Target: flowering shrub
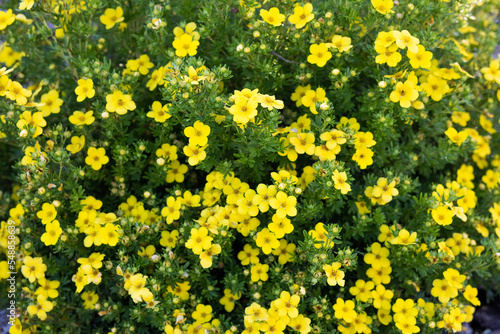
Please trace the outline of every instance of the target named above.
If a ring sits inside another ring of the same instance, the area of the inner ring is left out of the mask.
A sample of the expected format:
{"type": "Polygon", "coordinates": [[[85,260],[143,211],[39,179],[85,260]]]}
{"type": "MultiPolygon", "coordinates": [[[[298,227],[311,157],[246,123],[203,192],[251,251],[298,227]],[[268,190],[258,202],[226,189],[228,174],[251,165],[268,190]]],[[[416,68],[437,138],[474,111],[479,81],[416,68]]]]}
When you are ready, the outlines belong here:
{"type": "Polygon", "coordinates": [[[10,333],[306,333],[432,333],[459,331],[480,304],[477,287],[486,286],[490,294],[499,289],[500,205],[500,167],[499,142],[500,59],[492,59],[497,43],[499,1],[378,0],[280,1],[104,1],[3,1],[0,17],[1,48],[0,93],[0,220],[0,287],[11,292],[2,307],[13,304],[10,333]]]}

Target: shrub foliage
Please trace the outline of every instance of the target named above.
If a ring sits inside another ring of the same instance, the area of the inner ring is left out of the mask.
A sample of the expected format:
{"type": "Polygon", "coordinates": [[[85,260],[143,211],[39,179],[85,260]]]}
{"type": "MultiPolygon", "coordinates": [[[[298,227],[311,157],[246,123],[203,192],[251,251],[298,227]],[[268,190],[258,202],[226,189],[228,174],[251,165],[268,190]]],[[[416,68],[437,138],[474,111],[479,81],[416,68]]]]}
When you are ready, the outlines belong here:
{"type": "Polygon", "coordinates": [[[498,1],[381,0],[275,1],[231,0],[127,1],[96,0],[2,1],[0,68],[0,267],[1,289],[8,290],[10,272],[16,272],[16,315],[9,333],[321,333],[430,333],[459,331],[480,305],[477,287],[487,287],[489,297],[499,286],[500,208],[499,104],[500,60],[496,58],[498,1]]]}

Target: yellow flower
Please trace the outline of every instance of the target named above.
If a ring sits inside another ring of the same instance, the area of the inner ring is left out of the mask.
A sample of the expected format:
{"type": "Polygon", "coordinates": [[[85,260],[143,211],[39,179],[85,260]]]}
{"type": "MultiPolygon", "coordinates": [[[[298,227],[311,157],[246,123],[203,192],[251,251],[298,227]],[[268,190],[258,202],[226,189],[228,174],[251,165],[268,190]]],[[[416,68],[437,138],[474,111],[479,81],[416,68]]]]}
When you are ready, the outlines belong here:
{"type": "Polygon", "coordinates": [[[337,262],[335,262],[330,265],[323,265],[322,269],[326,272],[327,282],[330,286],[334,286],[338,284],[338,285],[343,287],[345,284],[345,279],[344,281],[345,274],[342,270],[338,270],[341,268],[341,263],[337,262]]]}
{"type": "Polygon", "coordinates": [[[467,123],[470,119],[470,114],[467,112],[456,111],[452,113],[451,119],[452,121],[464,127],[467,126],[467,123]]]}
{"type": "Polygon", "coordinates": [[[19,10],[30,10],[33,6],[35,1],[33,0],[22,0],[19,5],[19,10]]]}
{"type": "Polygon", "coordinates": [[[191,249],[195,255],[199,255],[205,250],[210,249],[212,245],[211,243],[213,238],[208,235],[208,229],[204,227],[200,227],[199,229],[193,228],[190,232],[190,237],[185,244],[185,247],[191,249]]]}
{"type": "Polygon", "coordinates": [[[497,132],[494,128],[493,125],[494,124],[483,115],[480,115],[479,121],[482,128],[486,131],[491,134],[493,134],[497,132]]]}
{"type": "Polygon", "coordinates": [[[43,258],[39,257],[32,258],[31,256],[26,256],[23,261],[23,266],[21,267],[21,271],[24,277],[25,277],[32,283],[37,280],[45,277],[45,271],[47,270],[47,266],[43,262],[43,258]]]}
{"type": "Polygon", "coordinates": [[[225,310],[228,312],[232,312],[234,309],[234,303],[235,301],[240,299],[241,297],[241,293],[235,294],[234,295],[230,289],[224,289],[224,295],[219,301],[220,304],[224,306],[225,310]]]}
{"type": "Polygon", "coordinates": [[[71,139],[71,144],[67,145],[66,148],[67,150],[73,154],[75,154],[82,150],[85,144],[85,136],[83,135],[79,136],[81,137],[75,136],[74,135],[71,139]]]}
{"type": "Polygon", "coordinates": [[[16,16],[12,14],[12,9],[10,9],[6,11],[0,11],[0,31],[5,29],[6,27],[10,25],[15,21],[16,17],[16,16]]]}
{"type": "Polygon", "coordinates": [[[197,304],[195,311],[191,314],[192,318],[196,320],[197,322],[202,323],[208,322],[212,319],[212,315],[213,309],[211,305],[197,304]]]}
{"type": "Polygon", "coordinates": [[[478,289],[471,287],[473,286],[467,285],[464,292],[463,291],[463,295],[472,305],[476,306],[480,306],[482,304],[481,303],[477,297],[478,291],[478,289]]]}
{"type": "Polygon", "coordinates": [[[201,81],[205,80],[206,76],[199,76],[198,74],[198,70],[202,73],[202,69],[196,69],[192,66],[191,65],[188,69],[188,76],[184,76],[184,80],[188,82],[192,85],[198,85],[200,82],[201,81]]]}
{"type": "Polygon", "coordinates": [[[336,35],[332,37],[331,45],[334,49],[335,48],[341,53],[348,51],[353,47],[351,44],[351,38],[347,37],[343,37],[339,35],[336,35]]]}
{"type": "Polygon", "coordinates": [[[28,305],[27,310],[30,315],[37,315],[38,318],[43,321],[47,318],[47,312],[50,312],[53,308],[54,304],[52,302],[48,301],[46,296],[42,295],[38,295],[37,297],[37,301],[36,305],[28,305]]]}
{"type": "Polygon", "coordinates": [[[373,155],[373,151],[366,147],[361,147],[357,149],[356,150],[356,151],[352,158],[352,160],[356,161],[360,168],[361,169],[366,169],[366,167],[373,164],[373,158],[372,160],[373,155]]]}
{"type": "Polygon", "coordinates": [[[259,263],[259,259],[258,257],[259,253],[259,249],[257,248],[252,248],[250,244],[245,244],[243,250],[239,252],[237,256],[239,260],[240,260],[242,265],[246,265],[259,263]]]}
{"type": "Polygon", "coordinates": [[[163,106],[161,104],[159,101],[155,101],[152,105],[152,110],[147,113],[147,117],[152,118],[154,118],[156,122],[164,123],[162,122],[164,122],[172,116],[169,113],[169,109],[167,104],[163,106]]]}
{"type": "Polygon", "coordinates": [[[85,160],[86,164],[90,166],[95,170],[97,170],[101,169],[102,165],[106,164],[109,162],[109,158],[106,156],[106,152],[104,148],[100,148],[90,147],[87,153],[88,155],[85,160]]]}
{"type": "Polygon", "coordinates": [[[57,90],[51,90],[47,93],[42,95],[41,97],[41,101],[40,101],[43,105],[36,107],[39,109],[38,110],[42,111],[44,117],[46,117],[53,113],[55,114],[60,112],[60,107],[63,103],[63,100],[59,98],[59,94],[57,90]]]}
{"type": "Polygon", "coordinates": [[[280,26],[283,22],[285,19],[285,15],[281,14],[280,13],[278,8],[276,7],[272,7],[269,11],[265,10],[264,9],[260,10],[260,15],[263,19],[266,22],[273,26],[280,26]]]}
{"type": "Polygon", "coordinates": [[[317,114],[316,105],[317,102],[325,102],[329,100],[326,97],[326,93],[324,89],[320,87],[319,87],[315,90],[308,90],[302,98],[301,101],[304,106],[310,108],[310,110],[313,114],[317,114]]]}
{"type": "Polygon", "coordinates": [[[106,244],[112,247],[116,246],[119,240],[120,236],[121,235],[117,232],[121,229],[119,225],[115,225],[111,223],[107,223],[105,226],[99,229],[98,234],[96,240],[94,240],[94,245],[96,242],[99,243],[106,244]]]}
{"type": "Polygon", "coordinates": [[[489,170],[486,171],[486,173],[481,179],[489,189],[492,189],[496,187],[500,181],[500,172],[494,172],[494,171],[489,169],[489,170]]]}
{"type": "Polygon", "coordinates": [[[250,270],[251,274],[251,281],[254,282],[263,281],[267,281],[269,276],[268,275],[269,265],[265,264],[258,263],[254,265],[253,265],[250,270]]]}
{"type": "Polygon", "coordinates": [[[372,291],[375,286],[374,282],[370,281],[365,282],[364,280],[358,279],[355,283],[355,285],[351,287],[350,288],[349,290],[350,294],[356,297],[356,300],[359,300],[363,302],[367,302],[369,300],[368,299],[372,298],[372,291]]]}
{"type": "Polygon", "coordinates": [[[177,159],[170,164],[169,164],[167,173],[166,180],[167,183],[171,183],[175,182],[180,183],[184,182],[184,173],[185,175],[188,170],[188,166],[184,164],[179,164],[181,163],[177,159]]]}
{"type": "Polygon", "coordinates": [[[409,51],[414,53],[418,53],[419,51],[418,49],[419,39],[412,36],[407,30],[402,30],[404,31],[394,31],[392,32],[396,40],[395,42],[400,49],[403,49],[408,48],[409,51]]]}
{"type": "Polygon", "coordinates": [[[146,87],[148,87],[152,92],[158,85],[162,85],[165,83],[164,78],[167,72],[167,68],[166,66],[164,67],[160,67],[156,70],[154,70],[149,81],[147,82],[146,87]]]}
{"type": "Polygon", "coordinates": [[[213,263],[212,259],[214,255],[220,254],[221,250],[221,246],[217,244],[212,244],[211,247],[204,251],[200,254],[200,262],[202,267],[205,268],[209,268],[211,267],[213,263]]]}
{"type": "Polygon", "coordinates": [[[437,279],[435,279],[432,284],[433,284],[433,288],[431,290],[431,295],[438,298],[441,303],[447,303],[450,299],[455,297],[458,295],[458,291],[456,287],[451,286],[447,280],[445,279],[441,280],[437,279]]]}
{"type": "Polygon", "coordinates": [[[335,243],[328,239],[328,234],[324,227],[324,223],[317,223],[314,230],[310,230],[308,233],[313,239],[315,241],[314,246],[315,248],[319,249],[323,247],[329,248],[333,248],[335,243]]]}
{"type": "Polygon", "coordinates": [[[291,100],[296,102],[296,106],[299,107],[302,105],[302,97],[304,97],[307,91],[312,89],[310,85],[305,86],[301,86],[299,85],[292,94],[291,96],[291,100]]]}
{"type": "Polygon", "coordinates": [[[465,275],[461,275],[458,270],[452,268],[448,268],[447,270],[443,272],[443,275],[448,284],[453,287],[457,289],[462,289],[463,287],[463,282],[466,278],[466,276],[465,275]]]}
{"type": "Polygon", "coordinates": [[[305,153],[309,155],[313,155],[315,151],[315,144],[314,146],[315,137],[313,133],[300,133],[295,137],[290,138],[290,142],[295,148],[298,154],[303,154],[305,153]]]}
{"type": "Polygon", "coordinates": [[[443,95],[447,93],[450,89],[446,81],[446,80],[441,79],[436,76],[432,75],[429,75],[426,82],[421,85],[424,90],[428,96],[429,96],[435,101],[439,101],[442,99],[443,95]]]}
{"type": "Polygon", "coordinates": [[[402,229],[396,237],[389,241],[395,245],[406,245],[413,244],[416,242],[417,234],[416,232],[409,233],[406,229],[402,229]]]}
{"type": "Polygon", "coordinates": [[[412,102],[418,98],[419,94],[417,90],[413,81],[408,80],[403,83],[399,82],[397,83],[394,91],[390,95],[390,100],[395,103],[399,102],[401,107],[405,108],[409,108],[412,102]]]}
{"type": "Polygon", "coordinates": [[[261,105],[263,108],[267,108],[270,111],[274,109],[283,109],[284,107],[284,102],[280,100],[276,100],[275,96],[272,96],[264,94],[258,94],[257,99],[257,100],[261,105]]]}
{"type": "Polygon", "coordinates": [[[17,104],[21,105],[25,105],[27,102],[27,97],[29,97],[33,94],[30,90],[26,89],[18,82],[14,81],[10,81],[8,85],[7,89],[5,92],[5,96],[12,100],[15,100],[17,104]]]}
{"type": "Polygon", "coordinates": [[[307,61],[312,64],[316,64],[318,67],[322,67],[326,65],[326,63],[332,56],[331,52],[329,52],[326,44],[324,43],[320,43],[322,44],[312,44],[310,47],[310,51],[311,55],[308,56],[307,61]]]}
{"type": "Polygon", "coordinates": [[[295,196],[288,196],[284,191],[279,191],[274,198],[271,198],[269,202],[270,206],[274,209],[276,209],[277,216],[284,219],[287,215],[292,217],[297,215],[297,211],[296,206],[297,200],[295,196]]]}
{"type": "Polygon", "coordinates": [[[54,205],[50,203],[44,203],[42,206],[42,210],[38,211],[37,213],[37,217],[41,219],[42,224],[46,225],[47,224],[51,222],[56,218],[57,214],[57,212],[54,205]]]}
{"type": "Polygon", "coordinates": [[[391,10],[394,5],[393,1],[391,0],[371,0],[371,2],[374,8],[380,13],[384,15],[391,13],[393,13],[393,11],[391,10]]]}
{"type": "Polygon", "coordinates": [[[229,108],[229,112],[233,115],[234,122],[245,124],[254,118],[257,114],[258,101],[257,96],[249,98],[243,95],[239,94],[234,97],[234,105],[229,108]]]}
{"type": "Polygon", "coordinates": [[[86,112],[85,113],[80,111],[75,111],[69,118],[70,123],[71,123],[77,126],[87,125],[91,125],[94,122],[95,118],[93,115],[93,112],[94,111],[90,110],[86,112]]]}
{"type": "MultiPolygon", "coordinates": [[[[296,245],[292,243],[288,243],[285,239],[281,239],[280,242],[280,247],[273,251],[273,255],[279,256],[278,257],[278,262],[283,265],[289,262],[293,262],[294,260],[296,245]]],[[[290,224],[292,227],[294,226],[290,224]]]]}
{"type": "Polygon", "coordinates": [[[193,37],[194,40],[198,40],[201,38],[200,37],[199,33],[195,31],[197,27],[196,23],[195,22],[191,22],[187,24],[186,24],[184,28],[186,29],[184,30],[180,27],[175,27],[173,31],[175,38],[176,39],[180,38],[182,35],[187,34],[193,37]]]}
{"type": "Polygon", "coordinates": [[[262,231],[258,232],[256,238],[256,242],[257,246],[261,248],[264,254],[269,254],[274,250],[278,249],[280,247],[280,243],[277,238],[275,234],[265,227],[262,231]]]}
{"type": "Polygon", "coordinates": [[[206,158],[206,154],[205,150],[206,146],[202,147],[201,147],[189,145],[188,146],[184,146],[183,150],[184,154],[188,157],[188,163],[192,166],[196,165],[201,161],[202,161],[206,158]]]}
{"type": "Polygon", "coordinates": [[[465,131],[456,132],[458,131],[452,127],[449,127],[445,132],[445,133],[449,138],[451,141],[455,143],[459,146],[467,139],[468,135],[469,134],[465,131]]]}
{"type": "Polygon", "coordinates": [[[111,29],[112,28],[118,23],[122,22],[124,20],[123,13],[123,9],[119,6],[115,9],[109,8],[105,10],[104,15],[101,15],[100,18],[101,23],[105,25],[107,30],[111,29]]]}
{"type": "Polygon", "coordinates": [[[95,93],[95,91],[93,87],[93,83],[92,79],[79,79],[78,81],[78,85],[75,90],[75,92],[77,95],[77,100],[78,102],[82,102],[85,98],[90,98],[94,97],[95,93]]]}
{"type": "Polygon", "coordinates": [[[94,292],[84,292],[81,296],[82,299],[84,303],[84,309],[94,309],[95,307],[95,305],[99,299],[98,295],[94,292]]]}
{"type": "Polygon", "coordinates": [[[282,291],[279,298],[274,301],[274,305],[276,309],[277,313],[279,317],[284,317],[295,318],[299,315],[297,307],[300,302],[300,296],[296,294],[291,295],[288,291],[282,291]]]}
{"type": "Polygon", "coordinates": [[[499,84],[500,84],[500,61],[498,60],[494,60],[490,62],[490,66],[482,68],[481,71],[483,73],[484,77],[487,81],[494,81],[499,84]]]}
{"type": "Polygon", "coordinates": [[[174,230],[170,232],[168,231],[162,231],[161,235],[160,244],[161,245],[165,247],[174,248],[176,247],[177,241],[179,237],[179,232],[178,230],[174,230]]]}
{"type": "Polygon", "coordinates": [[[211,131],[210,126],[206,125],[200,121],[196,121],[193,125],[184,129],[185,136],[189,138],[189,145],[194,147],[195,146],[205,146],[208,142],[208,138],[207,138],[211,131]]]}
{"type": "Polygon", "coordinates": [[[355,148],[357,149],[361,147],[371,147],[375,145],[376,143],[377,142],[373,140],[373,134],[370,132],[363,132],[359,131],[354,135],[355,143],[355,148]]]}
{"type": "Polygon", "coordinates": [[[314,14],[312,13],[313,9],[313,7],[311,3],[306,3],[303,7],[301,6],[296,6],[294,9],[294,14],[290,16],[288,20],[289,20],[290,23],[294,24],[296,29],[299,29],[303,27],[309,22],[314,19],[314,14]]]}
{"type": "Polygon", "coordinates": [[[355,310],[354,311],[355,305],[355,303],[351,300],[344,301],[342,298],[337,298],[336,302],[333,306],[334,311],[335,311],[334,315],[336,319],[341,319],[349,323],[353,321],[356,318],[357,314],[355,310]]]}
{"type": "Polygon", "coordinates": [[[376,56],[375,62],[378,64],[382,64],[387,63],[387,65],[391,67],[395,67],[400,62],[402,58],[401,53],[397,52],[398,48],[396,44],[393,44],[388,47],[385,47],[379,44],[375,44],[375,51],[380,54],[376,56]]]}
{"type": "Polygon", "coordinates": [[[27,127],[36,129],[33,134],[33,139],[43,133],[43,129],[42,128],[46,126],[46,122],[43,117],[42,112],[36,112],[32,114],[30,111],[24,111],[21,115],[19,121],[15,124],[21,130],[27,127]]]}
{"type": "Polygon", "coordinates": [[[154,67],[154,65],[150,60],[149,56],[145,54],[141,55],[138,59],[131,61],[127,62],[127,67],[131,69],[130,70],[134,72],[137,71],[141,74],[143,75],[147,75],[149,73],[149,69],[154,67]]]}
{"type": "Polygon", "coordinates": [[[179,57],[184,57],[188,55],[193,56],[197,54],[197,48],[199,44],[198,40],[194,40],[192,36],[188,34],[184,34],[179,38],[174,40],[173,45],[172,43],[173,46],[176,50],[176,55],[179,57]]]}
{"type": "Polygon", "coordinates": [[[136,109],[136,105],[131,96],[127,94],[123,94],[123,92],[117,90],[112,93],[106,96],[107,105],[106,103],[106,110],[110,112],[115,112],[120,115],[126,114],[128,110],[132,110],[136,109]]]}
{"type": "Polygon", "coordinates": [[[335,189],[340,190],[342,194],[347,194],[350,190],[351,192],[351,186],[346,182],[347,180],[347,176],[346,172],[339,172],[336,168],[333,174],[332,178],[334,181],[334,185],[335,189]]]}
{"type": "Polygon", "coordinates": [[[429,69],[431,66],[431,60],[433,56],[432,52],[428,51],[426,51],[424,47],[422,45],[418,45],[418,52],[415,53],[408,50],[407,55],[409,57],[410,61],[410,65],[414,68],[422,68],[429,69]]]}
{"type": "Polygon", "coordinates": [[[36,296],[41,294],[47,297],[52,298],[57,298],[59,295],[57,289],[60,285],[60,281],[50,281],[44,278],[42,278],[38,280],[38,284],[41,286],[35,291],[36,296]]]}
{"type": "Polygon", "coordinates": [[[47,246],[56,244],[62,232],[62,230],[58,221],[56,220],[46,224],[46,231],[41,237],[41,241],[47,246]]]}

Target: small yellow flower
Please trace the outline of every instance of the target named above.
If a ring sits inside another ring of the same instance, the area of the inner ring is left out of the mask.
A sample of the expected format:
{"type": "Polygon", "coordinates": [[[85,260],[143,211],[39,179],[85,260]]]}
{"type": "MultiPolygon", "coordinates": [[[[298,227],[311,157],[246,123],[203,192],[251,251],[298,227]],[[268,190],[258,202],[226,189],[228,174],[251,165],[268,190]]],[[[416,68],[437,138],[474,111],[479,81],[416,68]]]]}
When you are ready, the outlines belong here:
{"type": "Polygon", "coordinates": [[[312,54],[308,56],[307,61],[312,64],[316,64],[318,67],[322,67],[326,65],[327,62],[332,56],[331,52],[329,52],[326,44],[324,43],[320,43],[322,44],[312,44],[310,47],[310,52],[312,54]]]}
{"type": "Polygon", "coordinates": [[[94,111],[90,110],[86,112],[85,113],[80,111],[75,111],[69,118],[70,123],[71,123],[77,126],[87,125],[91,125],[94,122],[95,118],[93,115],[93,112],[94,111]]]}
{"type": "Polygon", "coordinates": [[[406,245],[413,244],[416,242],[417,234],[416,232],[412,232],[410,235],[410,232],[405,229],[402,229],[396,237],[389,241],[395,245],[406,245]]]}
{"type": "Polygon", "coordinates": [[[77,89],[76,87],[75,92],[77,95],[77,100],[78,102],[82,102],[85,98],[90,98],[94,97],[95,93],[95,91],[93,87],[93,83],[92,79],[79,79],[77,89]]]}
{"type": "Polygon", "coordinates": [[[298,29],[303,28],[306,24],[312,20],[313,20],[315,15],[312,13],[313,9],[313,7],[311,3],[306,3],[303,7],[301,6],[296,6],[294,9],[294,14],[289,17],[289,22],[295,25],[295,28],[298,29]]]}
{"type": "Polygon", "coordinates": [[[41,237],[41,241],[47,246],[56,244],[62,232],[62,230],[58,221],[56,220],[46,224],[46,231],[41,237]]]}
{"type": "Polygon", "coordinates": [[[206,157],[206,153],[204,149],[207,147],[202,147],[191,145],[187,146],[184,146],[183,150],[184,154],[188,157],[188,163],[192,166],[196,165],[201,161],[203,161],[206,157]]]}
{"type": "Polygon", "coordinates": [[[12,9],[10,9],[6,11],[0,11],[0,31],[5,29],[5,28],[15,22],[16,16],[12,14],[12,9]]]}
{"type": "Polygon", "coordinates": [[[57,214],[57,212],[54,205],[50,203],[44,203],[42,206],[42,210],[37,212],[37,217],[41,219],[42,224],[46,225],[47,224],[51,222],[56,218],[57,214]]]}
{"type": "Polygon", "coordinates": [[[46,296],[42,295],[38,295],[37,298],[36,305],[29,305],[27,308],[28,313],[31,315],[37,315],[38,318],[43,321],[47,318],[47,312],[50,312],[53,308],[54,304],[52,302],[48,301],[46,296]]]}
{"type": "Polygon", "coordinates": [[[172,116],[169,113],[169,109],[167,104],[163,106],[161,104],[159,101],[155,101],[152,105],[152,110],[147,113],[147,117],[152,118],[157,122],[162,123],[164,122],[172,116]]]}
{"type": "Polygon", "coordinates": [[[173,45],[172,43],[173,46],[176,50],[176,55],[179,57],[185,57],[188,55],[193,56],[197,54],[197,48],[199,44],[198,40],[194,40],[192,36],[188,34],[184,34],[179,38],[174,40],[173,45]]]}
{"type": "Polygon", "coordinates": [[[380,13],[384,15],[391,13],[393,13],[393,11],[391,10],[394,5],[393,0],[371,0],[371,2],[374,8],[380,13]]]}
{"type": "Polygon", "coordinates": [[[346,172],[339,172],[336,168],[333,174],[332,178],[334,181],[334,185],[335,189],[340,190],[342,194],[347,194],[350,190],[351,192],[351,186],[346,182],[347,180],[347,176],[346,172]]]}
{"type": "Polygon", "coordinates": [[[88,155],[85,160],[86,164],[91,166],[94,170],[98,170],[101,169],[102,165],[106,164],[109,162],[109,158],[106,156],[106,152],[104,148],[100,148],[90,147],[87,153],[88,155]]]}
{"type": "Polygon", "coordinates": [[[105,25],[107,30],[111,29],[112,28],[118,23],[122,22],[124,20],[123,13],[123,9],[119,6],[115,9],[109,8],[105,10],[104,15],[100,15],[100,21],[105,25]]]}
{"type": "Polygon", "coordinates": [[[397,83],[394,91],[390,95],[390,100],[395,103],[399,102],[401,107],[405,108],[409,108],[412,102],[418,98],[419,94],[417,90],[413,81],[408,80],[403,83],[402,81],[397,83]]]}
{"type": "Polygon", "coordinates": [[[66,148],[67,150],[73,154],[75,154],[82,150],[85,144],[85,136],[83,135],[79,136],[81,137],[75,136],[74,135],[71,139],[71,144],[67,145],[66,148]]]}
{"type": "Polygon", "coordinates": [[[459,146],[467,139],[468,135],[468,134],[465,130],[463,131],[457,132],[457,130],[455,128],[451,127],[445,131],[445,133],[449,138],[451,141],[455,143],[459,146]]]}
{"type": "Polygon", "coordinates": [[[347,37],[343,37],[339,35],[335,35],[332,39],[332,41],[330,44],[331,47],[335,48],[341,53],[349,51],[353,46],[351,44],[351,38],[347,37]]]}
{"type": "Polygon", "coordinates": [[[20,105],[24,105],[28,102],[27,98],[31,96],[32,94],[33,93],[29,90],[25,88],[18,82],[14,81],[10,81],[8,84],[7,89],[5,92],[5,96],[6,96],[10,99],[16,101],[16,103],[20,105]]]}
{"type": "Polygon", "coordinates": [[[42,128],[46,126],[46,122],[43,117],[42,112],[36,112],[32,114],[30,111],[24,111],[21,115],[20,119],[16,124],[17,127],[22,130],[23,128],[27,126],[31,128],[32,126],[35,130],[33,134],[33,138],[34,138],[42,134],[43,130],[42,128]]]}
{"type": "Polygon", "coordinates": [[[107,95],[106,98],[107,103],[106,106],[106,110],[110,112],[115,112],[120,115],[126,114],[128,110],[132,110],[136,109],[136,105],[131,96],[127,94],[122,94],[124,93],[118,90],[112,93],[107,95]]]}
{"type": "Polygon", "coordinates": [[[418,46],[417,46],[419,43],[419,39],[412,36],[407,30],[402,30],[404,31],[393,31],[393,34],[396,39],[396,43],[399,48],[402,49],[408,48],[409,51],[414,53],[418,53],[419,51],[418,46]]]}
{"type": "Polygon", "coordinates": [[[273,26],[280,26],[283,22],[285,19],[285,15],[284,15],[280,13],[278,8],[277,7],[273,7],[268,11],[263,9],[260,11],[260,15],[263,19],[266,22],[273,26]]]}
{"type": "Polygon", "coordinates": [[[31,256],[26,256],[23,261],[23,266],[21,267],[21,271],[24,277],[25,277],[32,283],[36,281],[37,279],[41,279],[45,277],[45,271],[47,270],[47,266],[43,262],[43,258],[39,257],[32,258],[31,256]]]}
{"type": "Polygon", "coordinates": [[[30,10],[33,6],[35,1],[33,0],[22,0],[19,5],[19,10],[30,10]]]}
{"type": "Polygon", "coordinates": [[[50,115],[51,114],[55,114],[60,112],[60,107],[63,103],[63,100],[59,98],[59,94],[57,90],[51,90],[47,93],[42,95],[40,101],[43,105],[37,107],[39,110],[43,112],[43,116],[46,117],[50,115]]]}

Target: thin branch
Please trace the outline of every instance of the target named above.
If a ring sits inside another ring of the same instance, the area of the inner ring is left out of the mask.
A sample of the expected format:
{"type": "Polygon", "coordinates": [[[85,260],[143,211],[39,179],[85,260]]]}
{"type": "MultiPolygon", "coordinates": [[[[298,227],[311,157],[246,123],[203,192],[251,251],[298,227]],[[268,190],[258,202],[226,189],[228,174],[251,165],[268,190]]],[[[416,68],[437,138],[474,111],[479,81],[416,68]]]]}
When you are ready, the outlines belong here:
{"type": "Polygon", "coordinates": [[[298,64],[297,62],[291,61],[286,59],[274,51],[272,50],[269,52],[275,56],[284,61],[288,63],[294,64],[298,64]]]}

